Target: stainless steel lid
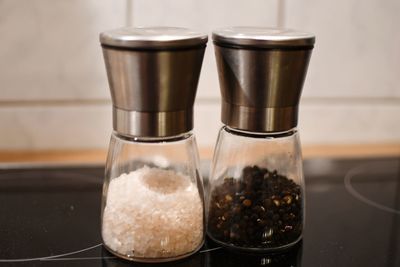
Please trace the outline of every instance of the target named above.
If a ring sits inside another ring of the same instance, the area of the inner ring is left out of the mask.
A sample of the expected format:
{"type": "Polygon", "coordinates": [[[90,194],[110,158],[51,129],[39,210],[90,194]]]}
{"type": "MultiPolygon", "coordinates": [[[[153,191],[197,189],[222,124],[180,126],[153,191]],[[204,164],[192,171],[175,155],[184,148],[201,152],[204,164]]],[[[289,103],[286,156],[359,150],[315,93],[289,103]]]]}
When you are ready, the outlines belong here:
{"type": "Polygon", "coordinates": [[[104,32],[100,34],[100,42],[104,45],[134,49],[170,49],[204,45],[207,43],[208,37],[207,35],[184,28],[170,27],[148,27],[146,28],[142,27],[134,28],[124,27],[126,28],[121,28],[104,32]]]}
{"type": "Polygon", "coordinates": [[[289,30],[252,27],[233,27],[214,31],[213,36],[222,100],[222,106],[221,119],[224,124],[237,129],[255,132],[275,132],[286,131],[297,126],[298,116],[298,106],[315,38],[312,34],[289,30]]]}
{"type": "Polygon", "coordinates": [[[135,137],[164,137],[177,135],[189,131],[193,128],[193,107],[203,58],[208,35],[181,28],[158,27],[160,28],[124,28],[111,31],[100,34],[106,68],[113,104],[113,124],[114,130],[123,135],[135,137]]]}
{"type": "Polygon", "coordinates": [[[310,33],[287,29],[268,28],[256,27],[231,27],[227,28],[223,28],[213,31],[212,37],[215,43],[220,44],[235,45],[240,46],[264,48],[272,48],[295,47],[312,47],[315,42],[315,36],[310,33]]]}

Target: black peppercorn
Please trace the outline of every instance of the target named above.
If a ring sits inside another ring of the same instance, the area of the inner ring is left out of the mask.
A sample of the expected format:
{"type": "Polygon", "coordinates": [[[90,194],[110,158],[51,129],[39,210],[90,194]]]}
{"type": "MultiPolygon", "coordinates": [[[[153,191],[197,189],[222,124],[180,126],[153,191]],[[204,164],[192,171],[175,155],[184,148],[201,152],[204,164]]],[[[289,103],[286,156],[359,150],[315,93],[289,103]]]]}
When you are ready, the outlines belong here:
{"type": "Polygon", "coordinates": [[[229,177],[225,178],[222,184],[212,190],[209,210],[208,229],[209,235],[216,240],[228,244],[245,248],[273,248],[283,246],[291,243],[295,241],[301,236],[303,215],[301,188],[293,180],[281,175],[275,170],[271,172],[267,169],[256,166],[247,166],[242,171],[241,177],[237,178],[229,177]]]}

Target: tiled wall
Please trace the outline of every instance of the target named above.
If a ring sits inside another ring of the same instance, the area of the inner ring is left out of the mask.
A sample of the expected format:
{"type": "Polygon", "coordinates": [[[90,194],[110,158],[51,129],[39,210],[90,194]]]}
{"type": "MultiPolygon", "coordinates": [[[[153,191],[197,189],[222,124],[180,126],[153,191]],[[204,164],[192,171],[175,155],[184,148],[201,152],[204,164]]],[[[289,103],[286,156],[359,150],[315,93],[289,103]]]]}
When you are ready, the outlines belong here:
{"type": "MultiPolygon", "coordinates": [[[[105,0],[101,1],[89,0],[0,0],[0,149],[59,149],[102,148],[107,147],[111,127],[111,104],[98,35],[100,31],[126,25],[144,26],[165,25],[191,27],[209,32],[216,27],[235,25],[280,26],[310,31],[316,34],[317,40],[303,93],[299,123],[303,144],[383,143],[400,141],[400,34],[398,30],[400,23],[400,0],[345,0],[329,1],[307,0],[253,0],[249,1],[229,0],[105,0]]],[[[195,109],[195,130],[200,145],[213,146],[219,126],[219,90],[212,46],[209,42],[202,71],[195,109]]]]}

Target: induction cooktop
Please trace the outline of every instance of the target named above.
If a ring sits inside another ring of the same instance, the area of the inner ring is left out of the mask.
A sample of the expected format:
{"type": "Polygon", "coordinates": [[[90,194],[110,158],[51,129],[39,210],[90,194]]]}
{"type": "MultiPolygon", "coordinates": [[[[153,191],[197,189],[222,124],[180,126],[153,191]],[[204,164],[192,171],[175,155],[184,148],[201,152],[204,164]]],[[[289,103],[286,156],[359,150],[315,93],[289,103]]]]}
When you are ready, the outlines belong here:
{"type": "Polygon", "coordinates": [[[276,254],[247,254],[225,249],[208,239],[199,252],[189,258],[174,262],[161,264],[139,264],[119,259],[106,251],[101,242],[100,229],[100,208],[104,166],[70,167],[48,167],[32,166],[23,168],[8,166],[0,167],[0,266],[183,266],[187,267],[196,266],[325,266],[400,266],[400,158],[384,158],[382,159],[321,159],[305,160],[304,165],[306,188],[306,222],[303,240],[291,249],[276,254]]]}

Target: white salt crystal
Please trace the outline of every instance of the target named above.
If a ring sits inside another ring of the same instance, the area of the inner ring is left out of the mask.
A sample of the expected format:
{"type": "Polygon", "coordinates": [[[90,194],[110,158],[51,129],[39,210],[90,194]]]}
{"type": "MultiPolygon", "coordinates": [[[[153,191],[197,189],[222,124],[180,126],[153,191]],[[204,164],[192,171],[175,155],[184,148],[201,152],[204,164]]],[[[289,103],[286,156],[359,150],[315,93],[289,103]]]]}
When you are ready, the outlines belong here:
{"type": "Polygon", "coordinates": [[[107,200],[103,215],[102,234],[105,245],[114,251],[123,255],[148,258],[173,257],[192,252],[201,245],[203,238],[203,207],[197,186],[191,182],[189,177],[173,171],[147,167],[146,166],[128,174],[124,174],[110,181],[107,196],[107,200]]]}

